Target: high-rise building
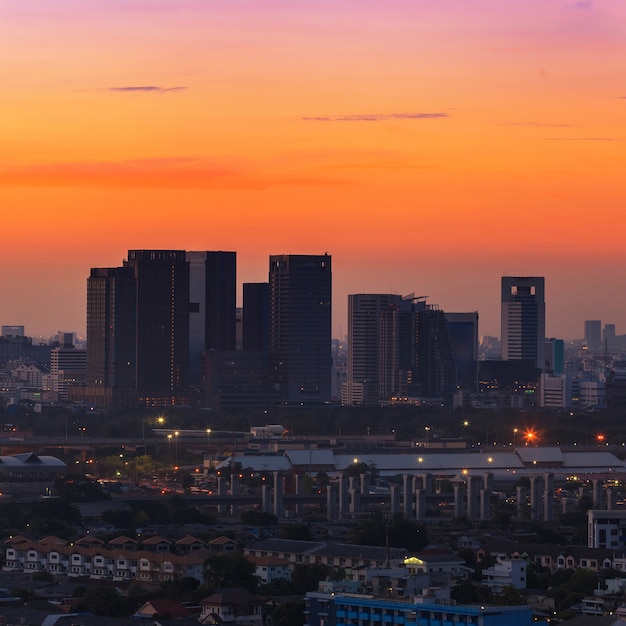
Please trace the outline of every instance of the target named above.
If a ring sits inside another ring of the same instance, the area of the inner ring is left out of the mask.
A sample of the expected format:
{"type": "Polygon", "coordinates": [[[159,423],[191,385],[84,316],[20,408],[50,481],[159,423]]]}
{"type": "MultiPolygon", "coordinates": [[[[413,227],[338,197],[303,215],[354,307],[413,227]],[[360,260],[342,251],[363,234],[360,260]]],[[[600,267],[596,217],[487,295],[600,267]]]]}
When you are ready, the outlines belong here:
{"type": "Polygon", "coordinates": [[[99,406],[116,407],[136,404],[136,283],[133,270],[125,267],[116,268],[93,268],[87,281],[87,370],[84,400],[99,406]]]}
{"type": "Polygon", "coordinates": [[[269,278],[270,292],[270,353],[274,379],[283,401],[300,404],[329,402],[331,398],[331,370],[332,366],[331,347],[331,255],[280,255],[270,256],[269,278]]]}
{"type": "Polygon", "coordinates": [[[191,383],[195,385],[200,384],[202,355],[209,350],[228,351],[235,350],[236,336],[236,253],[219,251],[191,251],[186,253],[189,266],[190,309],[189,320],[189,345],[190,365],[189,375],[191,383]]]}
{"type": "Polygon", "coordinates": [[[565,369],[565,349],[564,340],[554,338],[546,339],[545,348],[545,363],[544,372],[558,376],[564,373],[565,369]]]}
{"type": "Polygon", "coordinates": [[[478,330],[478,312],[456,313],[446,311],[445,316],[452,341],[457,374],[457,383],[460,388],[469,392],[477,392],[478,330]]]}
{"type": "Polygon", "coordinates": [[[1,337],[21,337],[25,336],[25,329],[24,325],[1,325],[1,337]]]}
{"type": "Polygon", "coordinates": [[[457,376],[452,337],[447,325],[446,314],[435,305],[427,305],[424,298],[416,297],[411,294],[382,312],[380,329],[379,358],[379,392],[383,402],[394,397],[413,398],[424,398],[449,400],[456,389],[457,376]]]}
{"type": "Polygon", "coordinates": [[[71,385],[84,385],[86,381],[86,368],[87,356],[86,351],[67,346],[61,347],[53,348],[51,352],[51,366],[50,370],[52,390],[57,393],[60,400],[68,400],[68,387],[71,385]]]}
{"type": "Polygon", "coordinates": [[[348,296],[348,345],[347,378],[342,395],[342,403],[349,405],[361,405],[372,406],[379,404],[379,343],[380,327],[382,312],[389,309],[390,305],[401,300],[401,296],[394,294],[354,294],[348,296]]]}
{"type": "Polygon", "coordinates": [[[597,352],[602,347],[602,335],[601,320],[586,320],[584,323],[584,340],[589,349],[597,352]]]}
{"type": "Polygon", "coordinates": [[[513,277],[503,276],[501,286],[501,320],[502,342],[502,359],[509,361],[527,361],[543,371],[545,363],[545,279],[541,277],[513,277]]]}
{"type": "Polygon", "coordinates": [[[189,348],[189,265],[184,250],[130,250],[124,266],[133,269],[136,281],[136,321],[137,391],[140,404],[159,406],[185,402],[188,389],[189,348]]]}

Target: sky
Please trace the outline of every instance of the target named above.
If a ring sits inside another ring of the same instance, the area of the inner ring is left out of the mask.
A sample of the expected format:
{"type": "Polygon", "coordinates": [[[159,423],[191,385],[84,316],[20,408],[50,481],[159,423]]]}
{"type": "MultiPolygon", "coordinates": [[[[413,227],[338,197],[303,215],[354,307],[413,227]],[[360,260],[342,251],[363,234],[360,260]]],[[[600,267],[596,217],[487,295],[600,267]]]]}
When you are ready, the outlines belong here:
{"type": "Polygon", "coordinates": [[[546,276],[546,334],[563,338],[581,338],[586,318],[616,324],[617,334],[626,334],[626,3],[613,0],[315,0],[0,0],[0,325],[24,324],[28,335],[49,335],[59,330],[85,333],[86,281],[90,268],[120,266],[128,249],[236,250],[240,283],[267,280],[269,254],[332,254],[334,336],[346,334],[348,293],[414,293],[447,311],[479,311],[479,334],[500,336],[500,282],[502,276],[546,276]]]}

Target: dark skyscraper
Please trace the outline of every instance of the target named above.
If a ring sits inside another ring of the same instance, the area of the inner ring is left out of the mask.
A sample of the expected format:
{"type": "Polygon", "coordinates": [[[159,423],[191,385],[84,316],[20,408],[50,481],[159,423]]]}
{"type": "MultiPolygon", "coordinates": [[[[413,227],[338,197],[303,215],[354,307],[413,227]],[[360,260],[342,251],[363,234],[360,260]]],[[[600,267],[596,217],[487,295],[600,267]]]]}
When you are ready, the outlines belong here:
{"type": "Polygon", "coordinates": [[[331,398],[331,370],[332,366],[331,347],[331,256],[326,255],[278,255],[270,257],[269,279],[270,291],[270,342],[271,360],[276,384],[284,401],[300,404],[329,402],[331,398]]]}
{"type": "Polygon", "coordinates": [[[589,349],[593,351],[599,351],[602,345],[602,339],[601,320],[586,320],[584,323],[584,339],[589,349]]]}
{"type": "Polygon", "coordinates": [[[478,312],[456,313],[445,312],[445,314],[454,349],[454,359],[457,371],[457,383],[464,391],[477,392],[478,331],[478,312]]]}
{"type": "Polygon", "coordinates": [[[512,277],[504,276],[502,280],[501,300],[502,358],[508,361],[526,361],[543,371],[545,367],[545,282],[543,277],[512,277]]]}
{"type": "Polygon", "coordinates": [[[380,332],[379,357],[380,361],[379,376],[379,388],[382,401],[389,401],[392,397],[433,398],[449,399],[456,389],[456,368],[452,338],[448,328],[445,313],[435,306],[427,305],[423,298],[417,298],[411,295],[404,298],[399,302],[391,304],[388,309],[382,312],[380,332]]]}
{"type": "Polygon", "coordinates": [[[342,400],[346,405],[368,405],[373,406],[379,404],[379,341],[381,317],[383,311],[389,309],[390,305],[401,300],[401,296],[393,294],[354,294],[348,296],[348,346],[347,379],[342,400]]]}
{"type": "Polygon", "coordinates": [[[202,354],[208,350],[229,351],[235,350],[236,336],[236,253],[217,251],[190,251],[185,254],[189,264],[190,304],[189,333],[190,369],[190,380],[195,385],[199,384],[202,354]]]}
{"type": "Polygon", "coordinates": [[[189,269],[184,250],[130,250],[125,266],[133,269],[136,281],[137,297],[136,317],[137,391],[140,404],[161,405],[174,404],[184,401],[188,388],[189,348],[189,269]]]}
{"type": "Polygon", "coordinates": [[[133,271],[129,268],[93,268],[87,281],[87,370],[85,390],[85,399],[99,406],[117,407],[135,404],[136,400],[136,284],[133,271]]]}

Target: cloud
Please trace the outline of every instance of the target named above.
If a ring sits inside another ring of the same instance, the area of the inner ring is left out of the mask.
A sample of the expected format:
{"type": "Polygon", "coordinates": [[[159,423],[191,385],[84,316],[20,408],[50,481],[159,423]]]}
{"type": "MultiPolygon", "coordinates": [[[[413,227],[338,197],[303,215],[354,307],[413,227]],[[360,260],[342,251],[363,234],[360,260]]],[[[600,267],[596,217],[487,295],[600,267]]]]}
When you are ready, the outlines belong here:
{"type": "Polygon", "coordinates": [[[507,126],[533,127],[540,128],[569,128],[574,127],[570,124],[539,122],[525,121],[527,122],[505,122],[500,125],[507,126]]]}
{"type": "Polygon", "coordinates": [[[349,115],[303,117],[302,121],[327,122],[372,122],[396,120],[436,119],[449,117],[447,113],[402,113],[380,114],[365,114],[349,115]]]}
{"type": "Polygon", "coordinates": [[[589,10],[593,8],[593,2],[589,1],[579,1],[568,5],[568,8],[583,10],[589,10]]]}
{"type": "Polygon", "coordinates": [[[183,86],[169,87],[164,87],[147,85],[149,86],[134,86],[112,87],[107,88],[107,91],[116,92],[129,92],[152,93],[167,93],[184,91],[188,88],[183,86]]]}
{"type": "Polygon", "coordinates": [[[172,189],[237,189],[250,190],[265,189],[278,186],[343,186],[352,182],[333,176],[296,172],[281,174],[264,171],[256,165],[243,159],[225,156],[212,159],[195,157],[161,158],[115,161],[90,161],[34,164],[18,167],[0,165],[0,186],[100,188],[149,188],[172,189]]]}
{"type": "Polygon", "coordinates": [[[615,142],[622,141],[621,139],[609,137],[576,137],[570,138],[560,137],[549,137],[545,140],[552,141],[578,141],[601,142],[615,142]]]}

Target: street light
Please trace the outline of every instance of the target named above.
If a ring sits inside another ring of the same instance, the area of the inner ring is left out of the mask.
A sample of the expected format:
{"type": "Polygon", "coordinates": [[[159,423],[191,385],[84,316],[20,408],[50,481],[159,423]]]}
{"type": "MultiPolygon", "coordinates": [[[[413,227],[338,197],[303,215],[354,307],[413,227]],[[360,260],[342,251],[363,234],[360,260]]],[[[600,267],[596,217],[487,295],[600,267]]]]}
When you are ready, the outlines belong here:
{"type": "Polygon", "coordinates": [[[519,429],[515,428],[513,430],[513,445],[514,449],[516,445],[516,436],[518,432],[518,430],[519,429]]]}
{"type": "Polygon", "coordinates": [[[178,441],[179,431],[175,431],[174,436],[175,434],[175,458],[176,464],[178,461],[178,441]]]}
{"type": "Polygon", "coordinates": [[[167,433],[168,445],[168,457],[171,458],[171,440],[173,435],[170,432],[168,435],[167,433]]]}

